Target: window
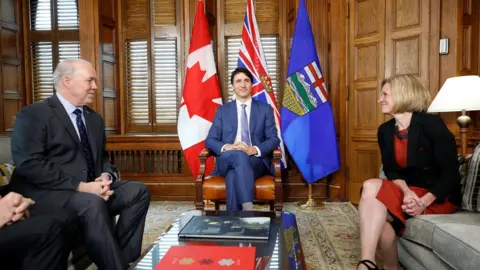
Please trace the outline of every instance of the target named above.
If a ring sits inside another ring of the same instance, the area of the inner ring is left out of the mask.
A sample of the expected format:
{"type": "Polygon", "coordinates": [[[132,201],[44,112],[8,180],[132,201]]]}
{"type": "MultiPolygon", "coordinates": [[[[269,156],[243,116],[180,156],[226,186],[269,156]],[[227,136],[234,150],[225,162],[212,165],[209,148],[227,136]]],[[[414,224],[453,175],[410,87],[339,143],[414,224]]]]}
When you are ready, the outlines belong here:
{"type": "Polygon", "coordinates": [[[127,129],[128,133],[175,133],[180,93],[179,64],[181,37],[180,25],[176,23],[179,15],[176,11],[181,2],[172,0],[152,0],[154,9],[150,12],[150,4],[148,0],[134,2],[126,1],[126,47],[127,55],[126,68],[127,129]]]}
{"type": "MultiPolygon", "coordinates": [[[[196,1],[176,0],[122,0],[125,17],[124,34],[125,66],[121,67],[125,80],[125,91],[124,95],[126,108],[123,118],[127,133],[132,134],[150,133],[159,134],[175,134],[177,130],[176,125],[185,69],[185,63],[189,48],[184,39],[190,37],[195,14],[196,1]],[[188,30],[183,27],[188,24],[188,30]],[[188,5],[190,9],[184,9],[188,5]]],[[[222,55],[215,56],[226,60],[217,62],[217,71],[224,81],[221,85],[224,95],[230,99],[232,94],[229,78],[230,73],[237,65],[237,59],[239,51],[241,31],[245,15],[246,1],[227,0],[222,2],[221,8],[217,5],[218,1],[206,1],[205,5],[212,43],[219,44],[217,39],[221,39],[222,55]],[[224,24],[222,28],[218,28],[218,17],[224,12],[224,24]]],[[[255,6],[262,12],[257,12],[257,21],[260,27],[261,38],[268,69],[277,99],[281,81],[280,74],[280,49],[278,0],[257,0],[255,6]]],[[[214,52],[220,49],[214,47],[214,52]]]]}
{"type": "Polygon", "coordinates": [[[30,3],[30,30],[31,52],[31,60],[33,93],[31,93],[31,101],[36,102],[47,98],[53,94],[53,81],[52,76],[53,70],[59,61],[69,58],[80,58],[80,48],[78,28],[79,24],[77,4],[77,0],[32,0],[30,3]],[[51,14],[57,14],[54,19],[51,14]]]}

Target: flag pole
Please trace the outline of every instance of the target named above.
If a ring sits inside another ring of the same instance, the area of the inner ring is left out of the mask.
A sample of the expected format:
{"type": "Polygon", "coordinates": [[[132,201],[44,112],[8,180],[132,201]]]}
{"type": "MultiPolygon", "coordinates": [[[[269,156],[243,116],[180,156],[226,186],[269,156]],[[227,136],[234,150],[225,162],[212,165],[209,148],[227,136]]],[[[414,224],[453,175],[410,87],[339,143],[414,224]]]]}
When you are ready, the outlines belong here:
{"type": "Polygon", "coordinates": [[[318,203],[313,199],[312,192],[313,188],[312,184],[308,184],[308,190],[309,188],[308,196],[308,200],[304,203],[299,203],[298,205],[301,209],[308,210],[313,210],[323,208],[323,203],[318,203]]]}

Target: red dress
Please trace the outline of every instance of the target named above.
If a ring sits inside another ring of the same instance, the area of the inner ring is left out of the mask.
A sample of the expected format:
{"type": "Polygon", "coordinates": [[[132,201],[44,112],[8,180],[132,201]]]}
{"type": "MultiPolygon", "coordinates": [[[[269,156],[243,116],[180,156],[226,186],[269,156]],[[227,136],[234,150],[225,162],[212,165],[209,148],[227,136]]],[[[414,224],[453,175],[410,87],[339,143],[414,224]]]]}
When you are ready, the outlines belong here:
{"type": "MultiPolygon", "coordinates": [[[[394,219],[392,225],[397,235],[401,235],[405,229],[406,219],[410,217],[408,214],[404,213],[401,208],[403,201],[403,193],[399,187],[391,181],[386,179],[383,179],[381,187],[376,197],[380,201],[384,204],[394,219]]],[[[400,139],[396,136],[394,136],[394,146],[395,160],[398,166],[402,168],[407,167],[407,150],[408,138],[400,139]]],[[[456,206],[446,199],[443,203],[433,203],[427,207],[425,214],[449,214],[456,211],[456,206]]],[[[420,198],[426,194],[429,190],[419,187],[409,186],[409,188],[417,194],[420,198]]],[[[403,130],[398,133],[404,135],[407,130],[403,130]]]]}

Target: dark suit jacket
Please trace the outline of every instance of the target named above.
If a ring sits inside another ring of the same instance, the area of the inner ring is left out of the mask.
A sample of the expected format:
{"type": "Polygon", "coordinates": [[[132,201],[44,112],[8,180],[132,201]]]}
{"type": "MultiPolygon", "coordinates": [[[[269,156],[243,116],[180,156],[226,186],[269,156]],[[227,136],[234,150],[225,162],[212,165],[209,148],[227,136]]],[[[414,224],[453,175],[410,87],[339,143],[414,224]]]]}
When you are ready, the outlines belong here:
{"type": "Polygon", "coordinates": [[[381,125],[378,130],[378,141],[381,151],[383,167],[386,177],[390,180],[401,179],[406,181],[407,185],[425,188],[430,192],[437,197],[437,202],[442,202],[445,198],[449,197],[449,201],[458,205],[460,202],[460,178],[456,144],[454,136],[449,130],[440,116],[438,115],[423,113],[413,113],[408,133],[407,156],[407,168],[400,168],[395,161],[394,152],[395,120],[393,119],[381,125]]]}
{"type": "MultiPolygon", "coordinates": [[[[24,107],[17,115],[12,136],[11,146],[15,169],[10,184],[12,190],[32,199],[37,202],[42,202],[52,206],[63,206],[76,191],[80,182],[87,182],[87,168],[86,159],[81,146],[80,141],[72,122],[63,106],[56,95],[41,102],[24,107]]],[[[97,178],[103,172],[110,172],[116,181],[116,177],[105,150],[105,128],[103,118],[85,105],[84,114],[89,140],[92,150],[95,166],[95,171],[97,178]]]]}
{"type": "MultiPolygon", "coordinates": [[[[268,104],[252,99],[249,126],[251,141],[253,146],[257,146],[261,153],[260,157],[268,169],[274,174],[275,171],[271,163],[272,151],[278,148],[280,141],[277,135],[277,130],[275,124],[274,116],[272,107],[268,104]]],[[[213,151],[217,156],[221,154],[221,148],[226,144],[234,143],[236,137],[238,124],[237,109],[236,101],[232,101],[219,107],[205,142],[207,148],[213,151]]]]}

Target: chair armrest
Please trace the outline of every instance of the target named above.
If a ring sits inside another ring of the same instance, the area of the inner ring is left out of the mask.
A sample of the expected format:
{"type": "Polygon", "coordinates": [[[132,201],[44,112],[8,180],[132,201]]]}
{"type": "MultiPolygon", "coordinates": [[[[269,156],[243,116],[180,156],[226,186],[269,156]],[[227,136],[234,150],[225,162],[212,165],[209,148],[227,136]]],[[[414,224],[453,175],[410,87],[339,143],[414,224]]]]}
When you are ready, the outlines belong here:
{"type": "Polygon", "coordinates": [[[206,148],[202,150],[198,156],[201,162],[203,161],[204,163],[207,159],[207,158],[213,155],[212,151],[209,149],[206,148]]]}
{"type": "Polygon", "coordinates": [[[196,181],[202,183],[204,179],[205,176],[206,164],[207,159],[213,155],[211,154],[213,154],[211,150],[205,148],[205,149],[202,150],[198,156],[198,157],[200,161],[200,168],[199,173],[196,178],[196,181]]]}
{"type": "Polygon", "coordinates": [[[274,166],[275,170],[275,182],[280,182],[282,181],[281,172],[281,162],[282,154],[280,150],[277,149],[273,151],[273,157],[272,162],[274,166]]]}

